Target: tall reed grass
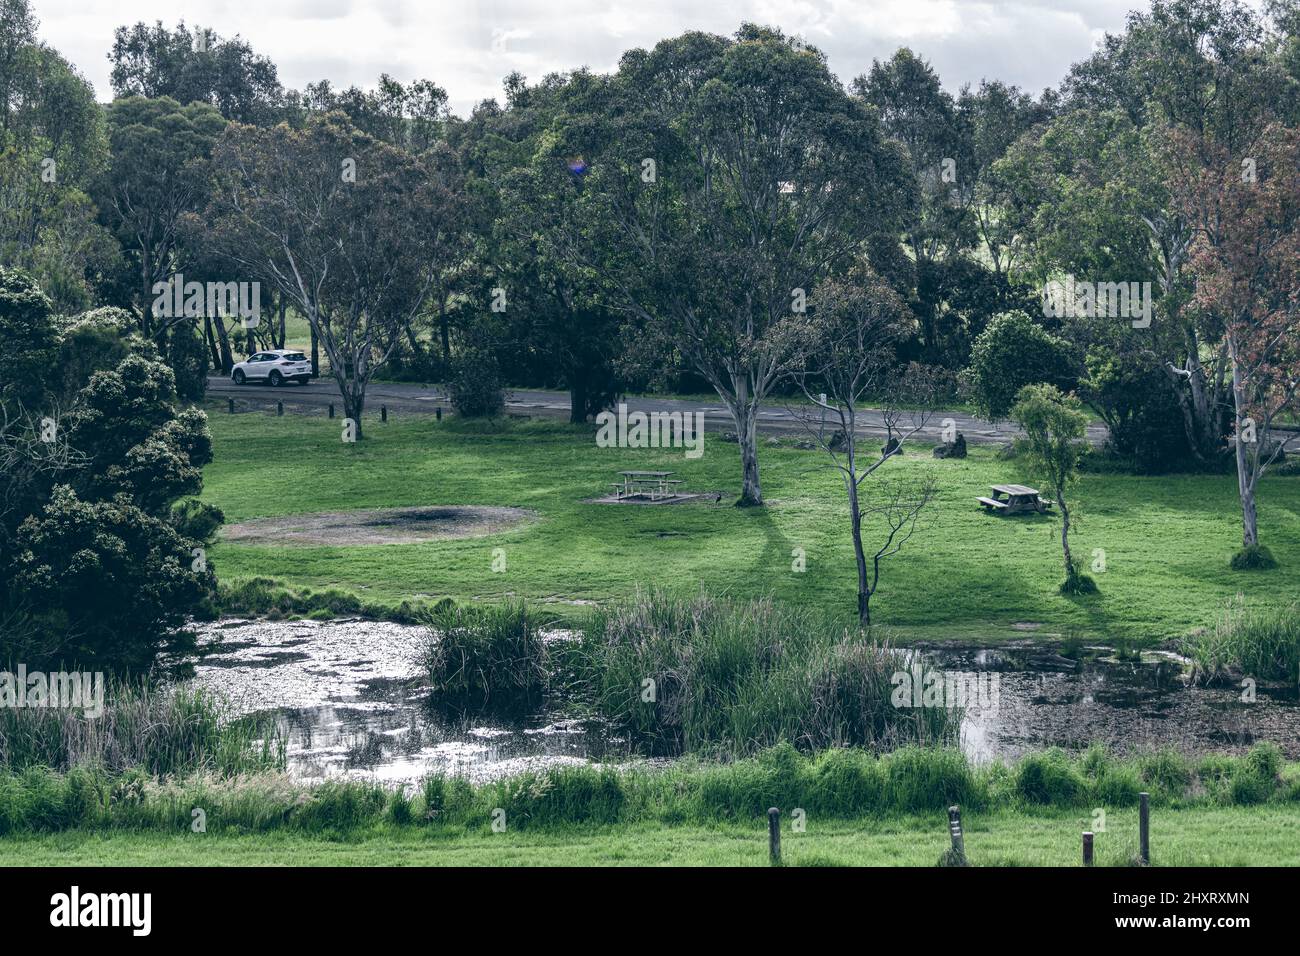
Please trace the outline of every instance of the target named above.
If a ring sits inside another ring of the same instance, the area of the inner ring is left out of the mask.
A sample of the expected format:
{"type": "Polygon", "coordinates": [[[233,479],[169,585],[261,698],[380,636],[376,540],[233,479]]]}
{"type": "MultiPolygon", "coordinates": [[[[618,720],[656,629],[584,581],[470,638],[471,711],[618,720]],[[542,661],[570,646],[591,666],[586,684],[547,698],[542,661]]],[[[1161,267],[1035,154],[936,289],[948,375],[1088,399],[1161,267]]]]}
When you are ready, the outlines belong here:
{"type": "Polygon", "coordinates": [[[543,633],[554,626],[554,620],[521,602],[481,607],[466,607],[444,602],[420,615],[429,637],[421,658],[421,669],[426,673],[434,693],[448,704],[493,704],[509,709],[534,707],[548,690],[554,668],[543,633]]]}
{"type": "Polygon", "coordinates": [[[0,771],[20,771],[33,766],[64,770],[88,765],[116,774],[135,767],[155,776],[208,772],[227,774],[261,771],[284,765],[283,745],[271,731],[252,719],[234,717],[222,699],[206,691],[182,685],[154,687],[143,681],[110,680],[106,689],[104,713],[89,719],[80,708],[0,708],[0,771]]]}
{"type": "Polygon", "coordinates": [[[1300,678],[1300,603],[1281,608],[1250,607],[1240,596],[1229,604],[1213,628],[1185,639],[1182,646],[1185,654],[1194,661],[1196,677],[1203,681],[1251,677],[1257,680],[1290,682],[1300,678]]]}
{"type": "Polygon", "coordinates": [[[593,613],[578,642],[576,671],[589,681],[598,712],[653,753],[746,755],[788,741],[802,751],[850,745],[889,749],[908,744],[955,743],[962,718],[959,710],[946,708],[897,709],[891,702],[893,674],[907,669],[907,658],[880,636],[831,624],[813,611],[788,607],[766,600],[735,602],[708,596],[678,597],[654,590],[593,613]]]}

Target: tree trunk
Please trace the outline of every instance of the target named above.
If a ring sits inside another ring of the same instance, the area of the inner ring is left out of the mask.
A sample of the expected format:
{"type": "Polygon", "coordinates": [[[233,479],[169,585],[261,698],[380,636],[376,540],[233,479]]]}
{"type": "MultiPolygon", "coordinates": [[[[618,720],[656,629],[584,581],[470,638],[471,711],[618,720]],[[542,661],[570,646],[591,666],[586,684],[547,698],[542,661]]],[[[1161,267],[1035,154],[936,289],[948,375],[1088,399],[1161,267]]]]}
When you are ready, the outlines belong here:
{"type": "Polygon", "coordinates": [[[1063,486],[1059,485],[1056,490],[1057,496],[1057,502],[1060,508],[1062,516],[1062,528],[1061,537],[1065,566],[1066,580],[1070,580],[1074,573],[1074,568],[1069,543],[1070,516],[1068,507],[1065,501],[1063,486]]]}
{"type": "Polygon", "coordinates": [[[365,400],[365,387],[355,382],[351,383],[337,374],[345,417],[352,420],[354,424],[354,436],[359,443],[363,438],[362,416],[365,400]]]}
{"type": "Polygon", "coordinates": [[[587,418],[587,389],[585,380],[578,376],[573,381],[570,388],[570,424],[583,424],[587,418]]]}
{"type": "Polygon", "coordinates": [[[858,613],[859,621],[862,626],[870,626],[870,600],[872,595],[868,581],[867,565],[862,541],[861,516],[858,499],[857,486],[851,475],[846,475],[845,480],[851,514],[851,531],[854,549],[858,581],[858,613]]]}
{"type": "Polygon", "coordinates": [[[319,377],[319,340],[314,322],[311,326],[310,348],[311,352],[312,378],[319,377]]]}
{"type": "MultiPolygon", "coordinates": [[[[1236,427],[1234,449],[1243,524],[1243,548],[1252,548],[1258,545],[1257,515],[1255,493],[1259,450],[1255,451],[1254,461],[1247,449],[1247,442],[1242,440],[1242,428],[1248,406],[1248,398],[1242,378],[1235,337],[1229,336],[1229,348],[1232,365],[1232,382],[1236,427]]],[[[1256,445],[1266,439],[1267,435],[1255,435],[1256,445]]]]}
{"type": "Polygon", "coordinates": [[[223,319],[219,316],[214,319],[214,326],[217,333],[220,349],[221,367],[226,375],[230,374],[234,364],[232,352],[227,331],[223,319]]]}
{"type": "Polygon", "coordinates": [[[738,429],[737,433],[742,462],[742,494],[737,504],[743,506],[759,506],[763,505],[757,457],[757,409],[751,404],[747,403],[742,406],[732,408],[733,418],[738,429]]]}
{"type": "Polygon", "coordinates": [[[213,369],[222,368],[223,364],[221,361],[216,338],[213,328],[211,317],[205,314],[204,319],[204,338],[209,350],[213,369]]]}

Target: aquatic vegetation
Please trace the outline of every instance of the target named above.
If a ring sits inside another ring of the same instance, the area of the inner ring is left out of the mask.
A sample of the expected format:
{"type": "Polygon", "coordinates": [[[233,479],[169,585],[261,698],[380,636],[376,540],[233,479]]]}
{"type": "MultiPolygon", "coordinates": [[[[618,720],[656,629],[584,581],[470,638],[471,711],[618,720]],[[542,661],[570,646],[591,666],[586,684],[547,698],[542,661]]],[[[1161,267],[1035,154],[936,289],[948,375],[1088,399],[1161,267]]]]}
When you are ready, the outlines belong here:
{"type": "Polygon", "coordinates": [[[1300,672],[1300,603],[1278,608],[1251,606],[1239,597],[1230,603],[1213,627],[1190,636],[1182,642],[1183,652],[1194,660],[1197,678],[1206,682],[1224,679],[1236,681],[1246,677],[1264,681],[1293,681],[1300,672]]]}

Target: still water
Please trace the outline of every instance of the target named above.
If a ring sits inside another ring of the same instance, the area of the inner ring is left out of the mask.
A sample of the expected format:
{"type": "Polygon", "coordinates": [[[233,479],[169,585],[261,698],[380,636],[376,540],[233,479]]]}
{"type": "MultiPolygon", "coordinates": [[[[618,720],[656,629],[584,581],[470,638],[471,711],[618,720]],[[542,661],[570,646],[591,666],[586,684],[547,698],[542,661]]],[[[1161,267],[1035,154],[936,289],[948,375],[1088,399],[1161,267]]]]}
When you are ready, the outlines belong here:
{"type": "MultiPolygon", "coordinates": [[[[470,717],[439,711],[418,678],[417,657],[425,636],[422,627],[361,620],[271,621],[228,619],[199,628],[203,657],[196,669],[196,682],[225,696],[239,712],[273,715],[287,744],[290,771],[306,780],[347,775],[393,783],[415,781],[436,770],[482,780],[549,765],[629,759],[627,744],[598,725],[544,712],[513,719],[470,717]]],[[[1051,745],[1077,749],[1099,740],[1117,754],[1171,745],[1186,752],[1242,751],[1259,739],[1277,742],[1291,759],[1300,758],[1300,713],[1295,688],[1257,688],[1254,702],[1244,702],[1242,689],[1188,686],[1185,663],[1170,653],[1148,652],[1137,662],[1118,661],[1103,648],[1086,649],[1081,660],[1068,659],[1040,644],[993,648],[962,646],[922,647],[913,652],[925,667],[997,682],[995,707],[968,708],[962,729],[962,747],[975,761],[1008,758],[1051,745]]]]}

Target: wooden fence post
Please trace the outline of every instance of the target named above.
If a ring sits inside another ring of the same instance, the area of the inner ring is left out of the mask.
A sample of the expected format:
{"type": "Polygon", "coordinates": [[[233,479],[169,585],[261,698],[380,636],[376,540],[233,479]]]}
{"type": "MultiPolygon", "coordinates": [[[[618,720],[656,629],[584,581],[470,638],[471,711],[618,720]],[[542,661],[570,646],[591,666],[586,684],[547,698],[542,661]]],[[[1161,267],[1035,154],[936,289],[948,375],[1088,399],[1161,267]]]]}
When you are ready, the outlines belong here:
{"type": "Polygon", "coordinates": [[[388,416],[386,405],[381,405],[381,422],[385,423],[387,422],[388,416]]]}
{"type": "Polygon", "coordinates": [[[1089,867],[1093,866],[1094,860],[1094,834],[1088,831],[1082,832],[1082,847],[1083,865],[1089,867]]]}
{"type": "Polygon", "coordinates": [[[951,842],[950,861],[949,865],[966,866],[966,861],[964,846],[964,836],[961,822],[959,806],[955,805],[948,809],[951,842]]]}
{"type": "Polygon", "coordinates": [[[329,403],[328,408],[328,419],[335,419],[335,407],[333,403],[329,403]]]}
{"type": "Polygon", "coordinates": [[[233,398],[228,398],[228,414],[234,414],[235,410],[235,402],[233,398]]]}
{"type": "Polygon", "coordinates": [[[436,406],[436,421],[441,422],[443,415],[443,411],[441,406],[436,406]]]}
{"type": "Polygon", "coordinates": [[[1140,828],[1140,860],[1143,865],[1150,865],[1150,857],[1149,826],[1150,821],[1149,806],[1149,795],[1146,791],[1139,794],[1140,804],[1139,810],[1140,814],[1139,824],[1140,828]]]}
{"type": "Polygon", "coordinates": [[[283,402],[277,401],[277,417],[282,417],[284,412],[283,402]]]}
{"type": "Polygon", "coordinates": [[[768,809],[769,837],[769,847],[770,865],[775,866],[781,865],[780,812],[778,808],[773,807],[768,809]]]}

